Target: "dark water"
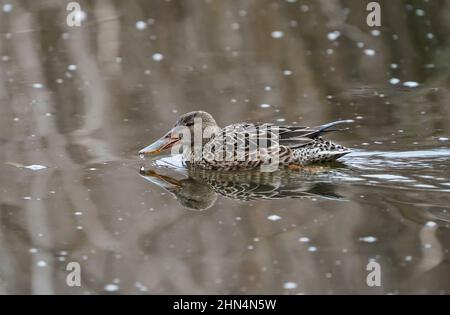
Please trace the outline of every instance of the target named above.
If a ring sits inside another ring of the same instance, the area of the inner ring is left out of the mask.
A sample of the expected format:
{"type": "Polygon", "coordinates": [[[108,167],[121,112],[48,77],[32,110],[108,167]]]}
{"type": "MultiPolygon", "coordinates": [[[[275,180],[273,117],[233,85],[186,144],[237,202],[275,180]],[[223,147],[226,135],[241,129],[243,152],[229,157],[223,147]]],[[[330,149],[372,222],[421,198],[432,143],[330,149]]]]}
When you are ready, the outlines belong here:
{"type": "Polygon", "coordinates": [[[363,293],[368,294],[449,293],[450,198],[449,1],[382,1],[382,27],[370,28],[366,25],[366,1],[240,1],[79,1],[87,16],[80,27],[67,27],[65,6],[58,1],[4,1],[0,7],[0,294],[79,293],[179,293],[202,294],[206,293],[265,294],[363,293]],[[213,174],[202,172],[186,173],[176,157],[143,161],[135,152],[163,134],[182,113],[199,108],[211,112],[221,126],[240,121],[260,121],[312,125],[340,119],[355,119],[349,131],[329,135],[334,140],[354,150],[339,163],[309,172],[279,171],[272,174],[213,174]],[[381,264],[381,287],[369,287],[366,283],[368,261],[381,264]],[[81,287],[68,287],[66,266],[70,261],[81,264],[81,287]]]}

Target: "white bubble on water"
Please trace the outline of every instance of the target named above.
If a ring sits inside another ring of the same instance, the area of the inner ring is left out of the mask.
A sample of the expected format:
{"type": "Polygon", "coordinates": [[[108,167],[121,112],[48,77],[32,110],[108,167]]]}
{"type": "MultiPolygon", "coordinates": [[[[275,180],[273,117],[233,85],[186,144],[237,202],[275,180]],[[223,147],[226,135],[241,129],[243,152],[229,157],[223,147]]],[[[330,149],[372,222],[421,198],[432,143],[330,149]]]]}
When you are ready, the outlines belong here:
{"type": "Polygon", "coordinates": [[[374,56],[376,53],[377,52],[373,49],[365,49],[364,52],[365,55],[370,56],[374,56]]]}
{"type": "Polygon", "coordinates": [[[338,30],[330,32],[327,34],[327,38],[331,41],[333,41],[339,38],[341,34],[338,30]]]}
{"type": "Polygon", "coordinates": [[[41,165],[34,164],[32,165],[24,166],[24,168],[29,169],[34,171],[43,170],[41,169],[45,169],[48,167],[41,165]]]}
{"type": "Polygon", "coordinates": [[[399,83],[401,81],[397,78],[391,78],[389,81],[390,84],[395,85],[399,83]]]}
{"type": "Polygon", "coordinates": [[[416,9],[415,12],[416,15],[419,16],[423,16],[425,15],[425,11],[421,9],[416,9]]]}
{"type": "Polygon", "coordinates": [[[141,30],[143,30],[147,28],[147,23],[145,21],[139,20],[141,21],[137,21],[135,25],[136,29],[141,30]]]}
{"type": "Polygon", "coordinates": [[[311,252],[316,252],[318,250],[316,246],[310,246],[309,248],[308,246],[308,251],[311,252]]]}
{"type": "Polygon", "coordinates": [[[297,287],[297,283],[293,282],[287,282],[283,284],[283,288],[286,289],[296,289],[297,287]]]}
{"type": "Polygon", "coordinates": [[[413,88],[418,86],[419,84],[418,82],[412,81],[407,81],[403,83],[403,86],[413,88]]]}
{"type": "Polygon", "coordinates": [[[283,74],[286,76],[289,76],[293,74],[293,71],[291,70],[283,70],[283,74]]]}
{"type": "Polygon", "coordinates": [[[433,221],[430,221],[426,222],[425,226],[428,227],[432,228],[437,226],[437,223],[433,221]]]}
{"type": "Polygon", "coordinates": [[[301,242],[305,243],[310,242],[310,239],[307,237],[301,237],[297,240],[299,240],[299,242],[301,242]]]}
{"type": "Polygon", "coordinates": [[[376,242],[378,239],[376,237],[372,236],[366,236],[364,237],[360,237],[359,239],[361,242],[372,243],[376,242]]]}
{"type": "Polygon", "coordinates": [[[108,284],[104,286],[104,290],[108,292],[115,292],[119,290],[119,286],[116,284],[108,284]]]}
{"type": "Polygon", "coordinates": [[[272,106],[269,104],[264,103],[259,105],[261,106],[259,107],[264,108],[268,108],[272,106]]]}
{"type": "Polygon", "coordinates": [[[278,39],[283,37],[284,36],[284,32],[280,31],[272,31],[271,34],[272,38],[274,38],[278,39]]]}
{"type": "Polygon", "coordinates": [[[271,215],[267,217],[267,219],[273,221],[277,221],[282,219],[282,217],[274,214],[275,215],[271,215]]]}
{"type": "Polygon", "coordinates": [[[75,18],[76,20],[81,22],[85,21],[87,17],[87,13],[86,12],[81,10],[82,11],[79,11],[75,12],[75,18]]]}
{"type": "Polygon", "coordinates": [[[9,3],[7,3],[3,5],[2,8],[3,12],[8,13],[12,11],[13,9],[13,5],[9,3]]]}
{"type": "Polygon", "coordinates": [[[152,56],[152,58],[153,60],[158,62],[163,60],[164,58],[164,56],[160,53],[154,53],[152,56]]]}
{"type": "Polygon", "coordinates": [[[73,64],[69,65],[67,68],[69,69],[67,70],[73,71],[77,70],[77,65],[73,64]]]}
{"type": "Polygon", "coordinates": [[[46,262],[42,260],[41,260],[37,262],[37,266],[40,267],[46,267],[47,266],[47,262],[46,262]]]}
{"type": "Polygon", "coordinates": [[[31,86],[36,89],[40,89],[44,87],[44,85],[40,83],[33,83],[31,86]]]}
{"type": "Polygon", "coordinates": [[[376,30],[372,30],[371,32],[372,36],[379,36],[381,34],[380,30],[374,29],[376,30]]]}

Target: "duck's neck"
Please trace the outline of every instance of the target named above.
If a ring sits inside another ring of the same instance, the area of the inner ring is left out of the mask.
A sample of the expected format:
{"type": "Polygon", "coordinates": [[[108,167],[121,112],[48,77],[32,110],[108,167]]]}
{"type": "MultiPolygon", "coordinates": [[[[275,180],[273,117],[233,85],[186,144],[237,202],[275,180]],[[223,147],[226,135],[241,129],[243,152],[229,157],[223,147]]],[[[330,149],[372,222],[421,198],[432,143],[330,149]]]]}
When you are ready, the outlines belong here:
{"type": "Polygon", "coordinates": [[[203,129],[201,140],[201,146],[197,145],[200,143],[200,139],[196,140],[194,134],[192,134],[190,151],[188,155],[184,157],[188,160],[192,162],[201,160],[204,153],[205,146],[206,147],[208,147],[208,143],[213,140],[215,136],[219,133],[221,129],[219,126],[215,125],[211,125],[206,128],[203,129]]]}

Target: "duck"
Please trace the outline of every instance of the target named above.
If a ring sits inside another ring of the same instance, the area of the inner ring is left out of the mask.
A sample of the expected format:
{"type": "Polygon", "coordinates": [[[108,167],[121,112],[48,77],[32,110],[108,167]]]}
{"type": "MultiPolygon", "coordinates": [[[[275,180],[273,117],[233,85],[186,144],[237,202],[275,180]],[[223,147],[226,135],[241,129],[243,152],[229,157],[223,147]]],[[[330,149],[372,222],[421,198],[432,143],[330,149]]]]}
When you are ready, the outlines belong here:
{"type": "Polygon", "coordinates": [[[234,171],[254,169],[259,169],[263,171],[272,171],[282,167],[298,170],[313,164],[334,161],[351,152],[352,151],[344,146],[323,138],[324,133],[333,131],[346,130],[332,128],[338,125],[353,122],[353,120],[340,120],[313,127],[290,125],[281,125],[270,123],[253,123],[245,122],[235,123],[221,128],[211,114],[200,110],[187,113],[180,116],[171,130],[151,144],[138,151],[141,158],[151,155],[159,154],[170,149],[173,154],[182,152],[185,165],[189,168],[196,168],[220,171],[234,171]]]}

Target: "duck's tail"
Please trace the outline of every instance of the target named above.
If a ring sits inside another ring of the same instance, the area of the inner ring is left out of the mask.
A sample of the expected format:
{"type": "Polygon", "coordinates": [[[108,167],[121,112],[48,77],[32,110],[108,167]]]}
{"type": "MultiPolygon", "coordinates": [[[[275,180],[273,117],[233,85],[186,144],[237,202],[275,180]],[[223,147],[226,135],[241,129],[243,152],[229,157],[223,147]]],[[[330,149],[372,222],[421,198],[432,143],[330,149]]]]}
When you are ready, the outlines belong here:
{"type": "Polygon", "coordinates": [[[345,123],[352,123],[355,121],[353,120],[339,120],[315,127],[314,129],[317,129],[319,132],[319,134],[326,132],[339,131],[348,130],[348,128],[342,129],[328,129],[330,128],[337,125],[345,123]]]}
{"type": "Polygon", "coordinates": [[[294,153],[295,154],[294,159],[298,162],[302,164],[320,163],[323,162],[334,161],[343,156],[351,152],[351,150],[343,146],[324,139],[322,137],[318,137],[313,140],[310,144],[296,150],[294,153]]]}

